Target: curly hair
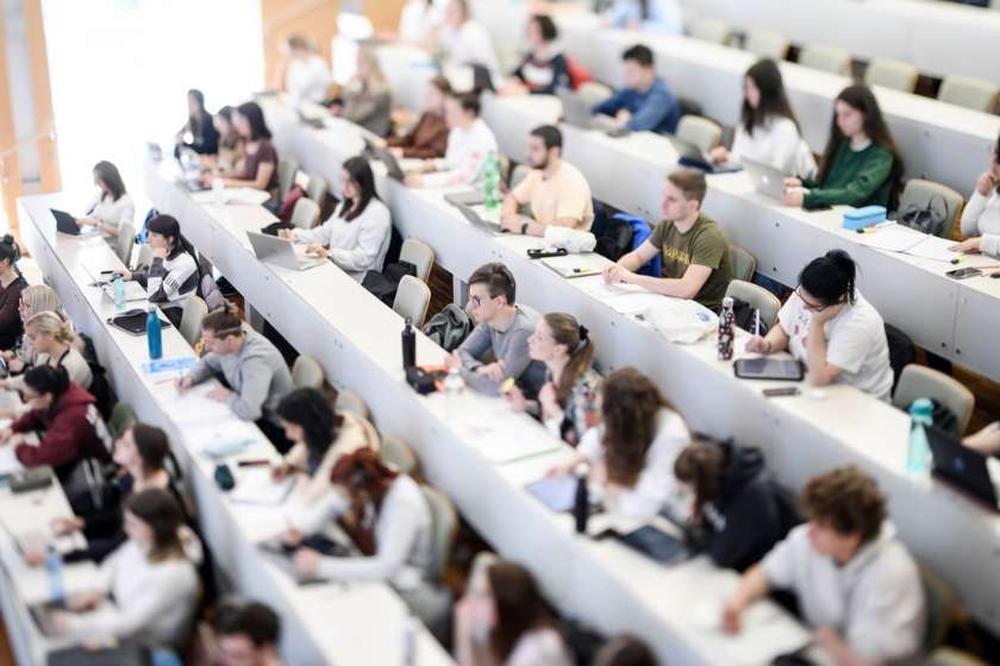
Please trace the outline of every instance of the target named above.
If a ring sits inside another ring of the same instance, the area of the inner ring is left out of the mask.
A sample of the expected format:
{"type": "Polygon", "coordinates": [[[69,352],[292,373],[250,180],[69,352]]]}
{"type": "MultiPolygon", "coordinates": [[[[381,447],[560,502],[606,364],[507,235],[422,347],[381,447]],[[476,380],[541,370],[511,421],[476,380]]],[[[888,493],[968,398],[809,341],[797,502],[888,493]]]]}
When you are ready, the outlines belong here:
{"type": "Polygon", "coordinates": [[[603,442],[608,481],[628,487],[634,486],[643,467],[647,453],[656,435],[657,415],[660,409],[669,406],[656,386],[650,379],[634,368],[623,368],[610,374],[604,381],[602,404],[602,413],[604,425],[603,442]]]}
{"type": "Polygon", "coordinates": [[[836,469],[810,479],[802,491],[800,499],[804,513],[811,520],[827,524],[841,535],[859,534],[863,544],[876,537],[887,514],[885,499],[875,480],[854,465],[836,469]]]}

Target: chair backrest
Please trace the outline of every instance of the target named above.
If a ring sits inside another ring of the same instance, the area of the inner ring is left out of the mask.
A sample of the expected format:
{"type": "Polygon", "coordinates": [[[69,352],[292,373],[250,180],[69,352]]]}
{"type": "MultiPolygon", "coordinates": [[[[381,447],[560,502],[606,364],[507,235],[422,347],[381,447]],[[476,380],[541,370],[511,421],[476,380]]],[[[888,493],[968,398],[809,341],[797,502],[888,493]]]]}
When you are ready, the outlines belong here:
{"type": "Polygon", "coordinates": [[[359,394],[349,389],[342,389],[337,391],[337,396],[334,407],[336,411],[348,412],[355,415],[370,420],[370,413],[366,404],[359,394]]]}
{"type": "Polygon", "coordinates": [[[412,476],[418,473],[419,462],[415,453],[409,444],[398,436],[387,435],[382,438],[378,452],[383,462],[391,465],[401,472],[412,476]]]}
{"type": "Polygon", "coordinates": [[[151,265],[152,259],[152,247],[145,243],[140,245],[135,264],[136,268],[147,268],[151,265]]]}
{"type": "Polygon", "coordinates": [[[581,84],[577,92],[579,98],[586,101],[588,105],[593,106],[603,101],[608,98],[613,94],[613,90],[607,85],[593,81],[589,81],[581,84]]]}
{"type": "Polygon", "coordinates": [[[295,175],[299,168],[299,164],[296,159],[284,157],[286,158],[279,158],[278,167],[277,166],[278,174],[279,196],[282,200],[294,183],[295,175]]]}
{"type": "Polygon", "coordinates": [[[756,29],[747,31],[744,42],[744,49],[763,58],[770,58],[780,62],[786,57],[790,44],[787,38],[776,32],[764,29],[756,29]]]}
{"type": "Polygon", "coordinates": [[[950,187],[933,181],[916,178],[907,181],[900,196],[898,207],[900,214],[912,209],[925,209],[929,207],[947,215],[941,236],[945,238],[952,238],[965,203],[963,195],[950,187]],[[948,210],[943,209],[940,205],[942,201],[948,210]]]}
{"type": "Polygon", "coordinates": [[[967,652],[955,648],[947,647],[940,647],[931,654],[927,662],[928,666],[989,666],[986,662],[967,652]]]}
{"type": "Polygon", "coordinates": [[[109,432],[113,440],[117,440],[130,426],[137,422],[137,418],[135,412],[129,404],[119,400],[114,406],[111,411],[107,424],[109,432]]]}
{"type": "Polygon", "coordinates": [[[419,328],[423,326],[431,296],[430,290],[424,282],[413,276],[405,275],[399,282],[393,304],[393,310],[405,318],[409,318],[415,327],[419,328]]]}
{"type": "Polygon", "coordinates": [[[320,206],[317,202],[305,197],[300,197],[295,204],[290,221],[293,226],[300,229],[310,229],[316,226],[320,217],[320,206]]]}
{"type": "Polygon", "coordinates": [[[729,283],[726,292],[726,296],[746,302],[760,313],[761,321],[767,325],[769,329],[774,327],[782,303],[773,293],[758,285],[743,280],[735,279],[729,283]]]}
{"type": "Polygon", "coordinates": [[[756,271],[756,259],[750,252],[740,246],[733,244],[729,244],[729,248],[730,260],[732,265],[734,276],[737,279],[749,282],[752,281],[753,276],[756,271]]]}
{"type": "Polygon", "coordinates": [[[178,330],[184,338],[193,348],[202,334],[202,323],[209,310],[208,306],[204,300],[196,295],[192,295],[185,302],[182,311],[181,321],[178,330]]]}
{"type": "Polygon", "coordinates": [[[948,583],[922,563],[918,563],[920,582],[924,592],[926,611],[923,654],[929,654],[943,642],[948,631],[958,618],[963,615],[957,595],[948,583]]]}
{"type": "Polygon", "coordinates": [[[531,167],[526,164],[518,164],[512,171],[509,182],[509,186],[511,190],[515,189],[532,171],[531,167]]]}
{"type": "Polygon", "coordinates": [[[439,582],[450,558],[452,548],[457,530],[458,522],[457,513],[451,500],[439,490],[430,486],[422,485],[421,489],[431,514],[432,524],[432,561],[430,573],[439,582]]]}
{"type": "Polygon", "coordinates": [[[402,244],[399,256],[399,260],[413,264],[416,268],[416,277],[422,281],[427,282],[435,260],[435,255],[433,249],[424,242],[414,238],[407,238],[402,244]]]}
{"type": "Polygon", "coordinates": [[[864,81],[869,86],[876,85],[912,93],[915,88],[919,74],[918,68],[908,63],[889,59],[876,58],[869,62],[865,72],[864,81]]]}
{"type": "Polygon", "coordinates": [[[677,137],[696,146],[706,154],[721,143],[722,129],[717,123],[704,117],[692,115],[686,115],[681,117],[676,130],[677,137]]]}
{"type": "Polygon", "coordinates": [[[799,54],[798,63],[806,67],[841,75],[850,75],[851,59],[848,51],[839,47],[816,44],[803,46],[799,54]]]}
{"type": "Polygon", "coordinates": [[[296,388],[314,388],[318,389],[322,387],[325,381],[325,375],[321,366],[313,357],[302,354],[297,357],[292,368],[292,375],[293,383],[296,388]]]}
{"type": "Polygon", "coordinates": [[[316,174],[309,174],[309,182],[305,192],[306,196],[311,200],[315,202],[318,206],[322,207],[325,197],[329,190],[328,184],[326,180],[323,176],[316,174]]]}
{"type": "Polygon", "coordinates": [[[688,31],[691,37],[704,41],[710,42],[721,45],[728,45],[732,37],[732,31],[728,24],[720,20],[705,18],[698,18],[691,21],[688,26],[688,31]]]}
{"type": "Polygon", "coordinates": [[[946,76],[943,81],[938,96],[939,101],[950,103],[975,110],[991,113],[995,110],[1000,88],[991,82],[969,77],[957,76],[946,76]]]}
{"type": "Polygon", "coordinates": [[[971,391],[961,383],[951,377],[931,368],[911,363],[903,368],[892,401],[893,405],[904,410],[917,398],[930,398],[948,408],[956,417],[960,434],[964,433],[972,414],[975,403],[975,398],[971,391]]]}
{"type": "Polygon", "coordinates": [[[119,226],[119,233],[116,239],[115,246],[115,252],[119,258],[126,266],[130,265],[131,256],[135,240],[135,229],[132,223],[125,222],[119,226]]]}

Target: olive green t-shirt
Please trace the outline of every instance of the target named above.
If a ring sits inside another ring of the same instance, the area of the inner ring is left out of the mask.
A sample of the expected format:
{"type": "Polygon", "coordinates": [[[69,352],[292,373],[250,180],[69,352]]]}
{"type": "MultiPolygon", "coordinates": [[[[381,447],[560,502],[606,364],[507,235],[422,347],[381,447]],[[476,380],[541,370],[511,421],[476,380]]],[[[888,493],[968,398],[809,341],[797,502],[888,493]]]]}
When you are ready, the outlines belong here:
{"type": "Polygon", "coordinates": [[[722,229],[713,219],[701,213],[693,226],[685,233],[679,232],[672,221],[661,222],[652,232],[649,242],[662,253],[662,277],[681,279],[690,264],[706,266],[713,270],[694,300],[717,312],[733,274],[728,242],[722,229]]]}

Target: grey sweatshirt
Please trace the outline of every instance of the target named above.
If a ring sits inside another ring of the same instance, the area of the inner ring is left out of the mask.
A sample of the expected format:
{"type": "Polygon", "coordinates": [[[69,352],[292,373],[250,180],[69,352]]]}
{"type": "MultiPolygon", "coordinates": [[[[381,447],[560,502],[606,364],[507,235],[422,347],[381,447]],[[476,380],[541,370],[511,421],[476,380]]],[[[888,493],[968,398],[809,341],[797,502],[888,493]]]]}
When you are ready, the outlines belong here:
{"type": "Polygon", "coordinates": [[[234,413],[243,420],[254,421],[265,418],[277,424],[276,408],[281,399],[294,388],[291,374],[282,356],[270,341],[254,331],[244,328],[245,339],[241,350],[235,354],[221,355],[210,353],[201,358],[191,373],[194,383],[200,383],[214,376],[222,375],[232,390],[226,401],[234,413]]]}
{"type": "Polygon", "coordinates": [[[477,391],[494,395],[499,393],[499,384],[486,376],[477,373],[476,369],[485,364],[481,361],[490,351],[495,361],[502,361],[505,371],[505,376],[520,379],[532,362],[528,348],[528,339],[535,329],[539,316],[534,310],[522,305],[516,305],[517,312],[511,325],[506,331],[500,331],[485,323],[477,325],[457,350],[462,362],[464,379],[468,385],[477,391]]]}

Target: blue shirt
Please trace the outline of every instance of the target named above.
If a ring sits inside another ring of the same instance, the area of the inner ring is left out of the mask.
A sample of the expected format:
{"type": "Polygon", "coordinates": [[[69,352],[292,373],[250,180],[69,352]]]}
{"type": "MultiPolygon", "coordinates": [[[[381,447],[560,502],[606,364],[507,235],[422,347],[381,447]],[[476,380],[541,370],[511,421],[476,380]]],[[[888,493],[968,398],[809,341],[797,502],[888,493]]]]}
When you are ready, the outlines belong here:
{"type": "Polygon", "coordinates": [[[625,28],[635,24],[640,24],[643,31],[655,32],[665,34],[681,34],[683,30],[682,10],[677,0],[648,0],[648,16],[643,20],[641,5],[641,0],[615,0],[614,4],[608,11],[607,15],[613,27],[620,28],[625,28]]]}
{"type": "Polygon", "coordinates": [[[681,113],[679,102],[661,77],[656,77],[652,86],[643,93],[631,88],[623,88],[618,90],[608,99],[598,104],[592,109],[592,113],[614,116],[622,109],[627,109],[632,115],[626,127],[632,131],[651,131],[659,133],[673,133],[676,129],[681,113]]]}

